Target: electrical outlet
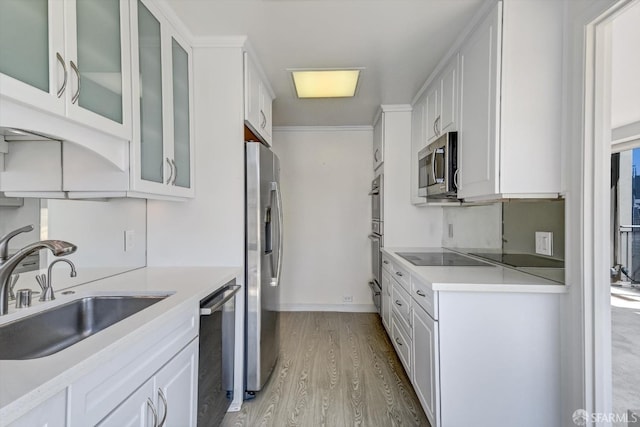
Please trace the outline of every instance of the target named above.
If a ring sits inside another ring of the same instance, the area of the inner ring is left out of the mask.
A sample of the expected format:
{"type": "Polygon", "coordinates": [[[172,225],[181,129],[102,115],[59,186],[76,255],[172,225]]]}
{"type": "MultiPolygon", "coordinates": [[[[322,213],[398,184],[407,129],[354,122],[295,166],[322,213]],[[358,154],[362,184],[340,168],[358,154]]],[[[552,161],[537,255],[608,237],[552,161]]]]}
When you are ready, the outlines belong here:
{"type": "Polygon", "coordinates": [[[350,296],[343,296],[343,303],[352,303],[353,301],[353,297],[349,295],[350,296]]]}
{"type": "Polygon", "coordinates": [[[135,245],[135,231],[133,230],[125,230],[124,233],[124,248],[125,252],[129,251],[133,249],[135,245]]]}
{"type": "Polygon", "coordinates": [[[553,254],[553,232],[535,232],[535,250],[537,254],[552,256],[553,254]]]}

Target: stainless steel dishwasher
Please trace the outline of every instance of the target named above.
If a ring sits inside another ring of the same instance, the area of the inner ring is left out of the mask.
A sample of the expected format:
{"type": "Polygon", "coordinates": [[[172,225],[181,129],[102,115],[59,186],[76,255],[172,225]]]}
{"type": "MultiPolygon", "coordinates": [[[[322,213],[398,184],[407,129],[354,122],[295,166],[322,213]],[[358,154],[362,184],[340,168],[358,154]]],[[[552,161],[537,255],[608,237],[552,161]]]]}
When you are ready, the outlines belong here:
{"type": "Polygon", "coordinates": [[[197,423],[198,427],[211,427],[220,425],[233,398],[234,357],[235,335],[235,294],[240,288],[235,279],[201,301],[200,316],[198,391],[198,416],[197,423]]]}

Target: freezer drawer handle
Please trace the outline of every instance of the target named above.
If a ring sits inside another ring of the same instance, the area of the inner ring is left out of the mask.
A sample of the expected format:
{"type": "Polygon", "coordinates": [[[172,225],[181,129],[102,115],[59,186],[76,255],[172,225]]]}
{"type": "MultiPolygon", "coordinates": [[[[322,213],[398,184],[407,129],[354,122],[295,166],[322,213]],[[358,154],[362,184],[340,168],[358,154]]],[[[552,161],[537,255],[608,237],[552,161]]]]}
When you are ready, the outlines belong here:
{"type": "Polygon", "coordinates": [[[232,298],[239,289],[241,285],[230,285],[223,293],[223,299],[219,301],[216,297],[209,305],[204,306],[200,308],[200,315],[210,315],[214,313],[230,299],[232,298]]]}

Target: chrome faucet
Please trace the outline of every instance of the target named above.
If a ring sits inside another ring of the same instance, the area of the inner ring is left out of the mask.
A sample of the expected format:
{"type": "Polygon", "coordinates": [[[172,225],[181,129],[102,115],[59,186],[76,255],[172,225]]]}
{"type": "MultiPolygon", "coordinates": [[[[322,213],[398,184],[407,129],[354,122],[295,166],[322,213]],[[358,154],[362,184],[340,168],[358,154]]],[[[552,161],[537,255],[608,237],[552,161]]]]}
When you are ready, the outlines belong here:
{"type": "Polygon", "coordinates": [[[47,240],[33,243],[26,246],[5,261],[0,267],[0,315],[5,315],[8,311],[9,291],[11,276],[15,268],[19,265],[22,260],[31,254],[41,249],[49,249],[55,257],[64,256],[73,253],[77,250],[76,246],[68,242],[57,240],[47,240]]]}
{"type": "Polygon", "coordinates": [[[39,301],[50,301],[55,299],[54,291],[52,285],[52,269],[55,264],[60,262],[64,262],[68,264],[71,268],[70,277],[76,277],[77,274],[75,266],[70,260],[66,259],[58,259],[50,264],[48,268],[48,273],[46,277],[38,281],[42,290],[42,294],[39,299],[39,301]]]}
{"type": "Polygon", "coordinates": [[[19,234],[28,232],[33,231],[34,227],[33,225],[28,225],[12,231],[8,233],[4,236],[0,238],[0,265],[4,264],[8,258],[8,244],[10,240],[14,237],[19,234]]]}

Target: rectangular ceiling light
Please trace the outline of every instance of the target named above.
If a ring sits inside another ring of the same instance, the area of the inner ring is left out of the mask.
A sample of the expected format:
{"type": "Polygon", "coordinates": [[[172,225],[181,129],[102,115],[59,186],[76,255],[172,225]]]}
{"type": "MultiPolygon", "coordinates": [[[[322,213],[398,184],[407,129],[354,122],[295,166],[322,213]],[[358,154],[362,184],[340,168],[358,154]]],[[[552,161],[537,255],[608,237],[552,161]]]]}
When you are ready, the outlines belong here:
{"type": "Polygon", "coordinates": [[[291,70],[293,81],[298,98],[330,98],[351,97],[355,96],[356,91],[359,79],[360,69],[340,69],[336,70],[291,70]]]}

